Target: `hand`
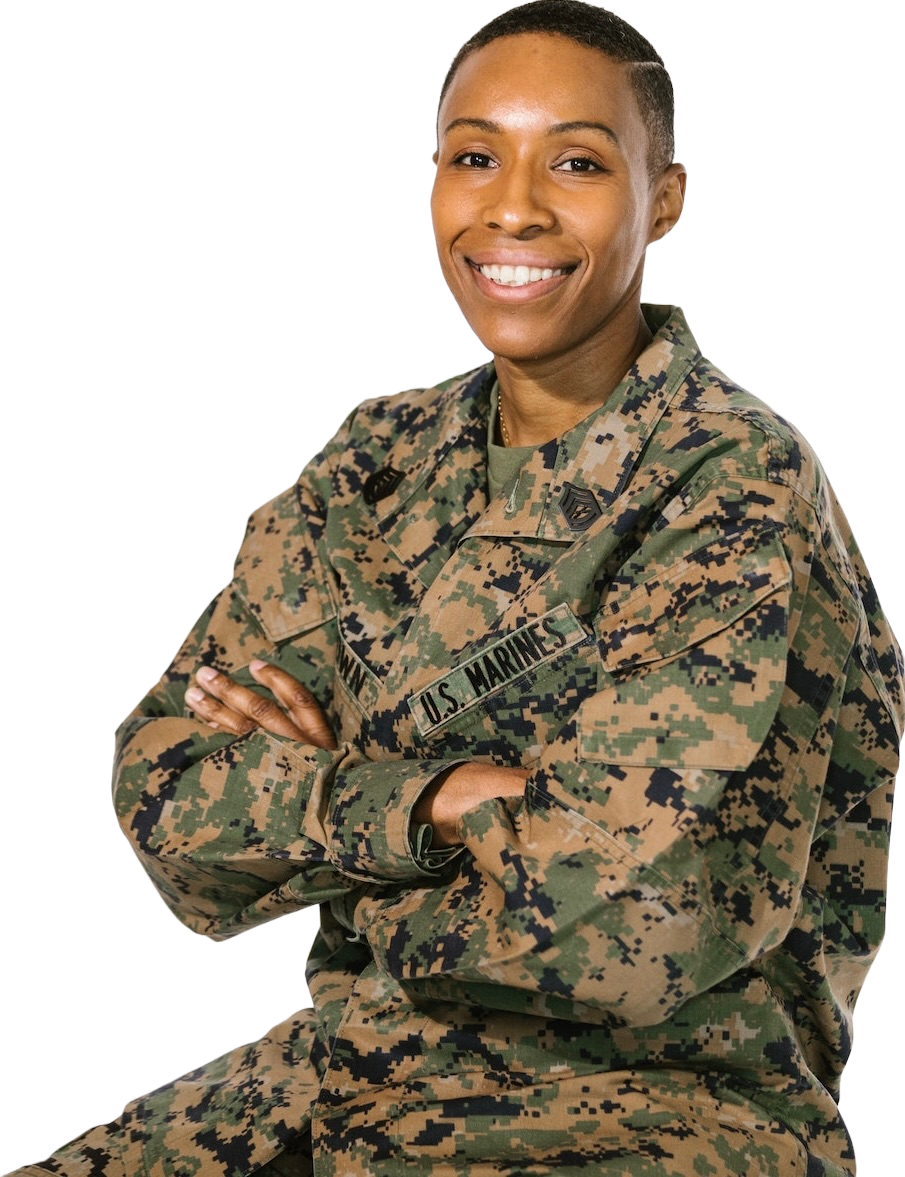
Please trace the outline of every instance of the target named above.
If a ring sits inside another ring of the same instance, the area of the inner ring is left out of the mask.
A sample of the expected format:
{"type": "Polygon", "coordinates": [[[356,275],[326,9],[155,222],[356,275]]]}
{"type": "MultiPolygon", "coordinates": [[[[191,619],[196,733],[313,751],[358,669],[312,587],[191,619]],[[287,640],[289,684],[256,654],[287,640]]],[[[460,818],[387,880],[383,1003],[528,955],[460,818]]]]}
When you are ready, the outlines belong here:
{"type": "Polygon", "coordinates": [[[522,797],[529,773],[529,769],[500,767],[473,762],[457,766],[431,784],[420,797],[412,813],[415,822],[431,825],[433,832],[432,847],[443,848],[456,844],[458,819],[466,812],[476,807],[484,801],[496,797],[522,797]]]}
{"type": "Polygon", "coordinates": [[[252,677],[275,696],[276,702],[253,690],[237,683],[227,675],[206,666],[196,672],[197,685],[186,690],[186,701],[195,713],[211,727],[242,736],[259,727],[274,734],[326,749],[336,749],[336,743],[332,730],[317,700],[296,678],[281,668],[256,659],[248,667],[252,677]]]}

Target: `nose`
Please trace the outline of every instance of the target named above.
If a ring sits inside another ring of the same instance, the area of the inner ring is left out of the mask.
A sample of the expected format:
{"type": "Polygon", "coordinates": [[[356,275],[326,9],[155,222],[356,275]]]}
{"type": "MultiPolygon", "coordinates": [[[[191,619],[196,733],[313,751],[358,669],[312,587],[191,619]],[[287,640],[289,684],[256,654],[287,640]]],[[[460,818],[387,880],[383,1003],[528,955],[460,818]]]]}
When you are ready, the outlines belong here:
{"type": "Polygon", "coordinates": [[[547,199],[543,179],[529,163],[512,162],[498,169],[493,182],[487,191],[488,200],[484,212],[484,222],[487,227],[499,230],[518,238],[530,237],[553,228],[556,222],[556,216],[547,199]]]}

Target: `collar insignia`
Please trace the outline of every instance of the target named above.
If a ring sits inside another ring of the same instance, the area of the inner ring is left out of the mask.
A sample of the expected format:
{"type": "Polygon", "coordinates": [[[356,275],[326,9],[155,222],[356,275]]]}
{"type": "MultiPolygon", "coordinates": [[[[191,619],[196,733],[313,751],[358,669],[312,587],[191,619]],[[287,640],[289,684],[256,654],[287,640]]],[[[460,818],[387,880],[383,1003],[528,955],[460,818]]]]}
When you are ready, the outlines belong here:
{"type": "Polygon", "coordinates": [[[365,482],[362,491],[363,498],[367,504],[372,505],[392,494],[405,476],[403,472],[396,470],[389,464],[372,473],[365,482]]]}
{"type": "Polygon", "coordinates": [[[564,482],[564,491],[559,502],[560,508],[571,530],[576,531],[586,531],[602,513],[602,509],[595,495],[589,490],[580,488],[569,482],[564,482]]]}

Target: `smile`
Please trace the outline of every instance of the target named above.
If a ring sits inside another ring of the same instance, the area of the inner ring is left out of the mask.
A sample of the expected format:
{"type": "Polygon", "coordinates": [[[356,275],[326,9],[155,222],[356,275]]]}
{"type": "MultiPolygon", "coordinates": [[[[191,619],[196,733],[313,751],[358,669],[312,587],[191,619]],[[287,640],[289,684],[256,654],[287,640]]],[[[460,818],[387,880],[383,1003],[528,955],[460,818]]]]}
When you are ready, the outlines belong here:
{"type": "Polygon", "coordinates": [[[498,285],[513,287],[520,287],[547,280],[554,277],[562,275],[568,271],[562,268],[545,268],[523,265],[494,265],[475,266],[484,277],[498,285]]]}

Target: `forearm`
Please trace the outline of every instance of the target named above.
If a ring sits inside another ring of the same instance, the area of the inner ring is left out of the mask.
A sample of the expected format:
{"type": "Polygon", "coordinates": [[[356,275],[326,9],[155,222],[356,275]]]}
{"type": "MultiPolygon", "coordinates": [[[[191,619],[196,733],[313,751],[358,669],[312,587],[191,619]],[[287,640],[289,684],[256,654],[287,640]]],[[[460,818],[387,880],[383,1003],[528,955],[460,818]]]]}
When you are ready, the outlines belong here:
{"type": "Polygon", "coordinates": [[[413,811],[413,817],[418,824],[430,825],[433,832],[433,843],[437,848],[449,847],[461,842],[458,829],[460,819],[463,814],[494,797],[517,797],[522,795],[529,775],[529,769],[502,767],[474,762],[468,762],[456,766],[435,778],[422,794],[413,811]]]}
{"type": "Polygon", "coordinates": [[[346,744],[334,753],[319,751],[314,755],[320,767],[302,822],[302,831],[312,842],[326,847],[328,858],[345,875],[368,884],[437,885],[440,871],[463,850],[456,831],[460,814],[480,804],[488,796],[519,796],[523,792],[526,770],[503,769],[479,764],[420,759],[369,760],[356,748],[346,744]]]}
{"type": "Polygon", "coordinates": [[[312,748],[257,730],[239,738],[211,730],[191,717],[162,717],[129,720],[122,730],[114,780],[114,800],[120,824],[152,880],[175,915],[195,931],[220,938],[291,909],[330,898],[355,884],[338,875],[321,846],[311,843],[301,832],[302,817],[318,767],[311,761],[312,748]]]}

